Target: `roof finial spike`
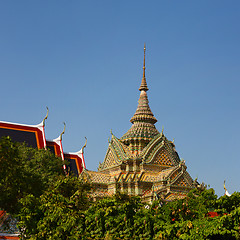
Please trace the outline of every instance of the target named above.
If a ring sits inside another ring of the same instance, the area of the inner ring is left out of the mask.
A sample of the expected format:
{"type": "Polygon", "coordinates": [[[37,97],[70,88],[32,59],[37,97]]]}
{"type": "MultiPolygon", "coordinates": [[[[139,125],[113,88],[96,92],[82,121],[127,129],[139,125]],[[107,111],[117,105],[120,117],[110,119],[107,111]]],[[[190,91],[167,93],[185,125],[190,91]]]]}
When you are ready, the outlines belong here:
{"type": "Polygon", "coordinates": [[[224,190],[227,191],[225,184],[226,181],[224,179],[224,190]]]}
{"type": "Polygon", "coordinates": [[[64,122],[63,121],[64,126],[64,130],[63,131],[60,135],[60,139],[62,142],[62,136],[65,132],[66,127],[66,123],[64,122]]]}
{"type": "Polygon", "coordinates": [[[146,47],[146,43],[144,43],[144,56],[143,69],[143,78],[145,78],[145,68],[146,70],[145,65],[145,57],[146,47]]]}
{"type": "Polygon", "coordinates": [[[144,54],[143,69],[143,76],[141,84],[139,89],[140,91],[145,90],[143,91],[148,91],[147,82],[146,84],[145,69],[146,69],[145,64],[145,55],[146,49],[146,45],[144,42],[144,54]]]}
{"type": "Polygon", "coordinates": [[[224,179],[224,186],[225,194],[223,194],[229,197],[231,196],[231,193],[230,195],[226,188],[225,183],[226,181],[224,179]]]}
{"type": "Polygon", "coordinates": [[[45,122],[48,117],[49,112],[49,108],[47,107],[46,106],[47,110],[47,113],[43,121],[43,125],[45,128],[45,122]]]}
{"type": "Polygon", "coordinates": [[[87,137],[85,137],[85,143],[83,147],[82,146],[82,150],[83,152],[84,148],[86,148],[87,142],[87,137]]]}

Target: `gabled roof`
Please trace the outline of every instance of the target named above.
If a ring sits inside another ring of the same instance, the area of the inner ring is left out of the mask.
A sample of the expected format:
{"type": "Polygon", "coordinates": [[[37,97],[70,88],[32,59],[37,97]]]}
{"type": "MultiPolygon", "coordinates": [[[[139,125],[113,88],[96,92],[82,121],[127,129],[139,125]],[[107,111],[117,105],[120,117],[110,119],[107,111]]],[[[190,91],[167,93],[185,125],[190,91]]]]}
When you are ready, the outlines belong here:
{"type": "MultiPolygon", "coordinates": [[[[174,166],[177,165],[180,161],[180,159],[175,149],[175,145],[165,137],[165,136],[162,131],[161,135],[160,133],[153,138],[143,150],[140,155],[144,160],[145,163],[152,163],[156,164],[158,155],[164,155],[160,152],[163,151],[166,153],[164,154],[169,156],[169,158],[167,158],[172,160],[166,165],[174,166]]],[[[161,162],[158,163],[161,164],[161,162]]]]}
{"type": "Polygon", "coordinates": [[[21,142],[25,142],[28,146],[35,147],[39,149],[44,148],[46,147],[46,143],[44,127],[44,121],[37,125],[30,125],[14,123],[8,122],[0,121],[0,137],[5,136],[10,136],[13,141],[21,142]]]}
{"type": "Polygon", "coordinates": [[[48,140],[47,143],[50,150],[57,156],[62,158],[63,161],[64,159],[64,157],[62,143],[62,137],[65,132],[66,126],[65,121],[64,124],[64,128],[62,132],[59,136],[59,137],[53,140],[48,140]]]}
{"type": "Polygon", "coordinates": [[[66,167],[72,172],[77,176],[78,176],[82,173],[83,169],[86,169],[86,167],[83,153],[83,149],[80,150],[80,151],[72,153],[65,153],[64,151],[64,157],[69,163],[70,164],[66,167]]]}
{"type": "Polygon", "coordinates": [[[62,158],[62,160],[64,160],[64,156],[63,151],[62,142],[59,136],[58,138],[57,138],[53,140],[48,140],[46,141],[47,147],[54,155],[62,158]]]}
{"type": "MultiPolygon", "coordinates": [[[[62,145],[62,136],[65,131],[66,124],[64,122],[64,129],[58,138],[51,140],[46,140],[45,135],[45,129],[44,131],[45,121],[49,115],[47,110],[47,115],[41,123],[37,125],[30,125],[15,123],[0,121],[0,138],[3,136],[10,136],[13,141],[20,142],[25,142],[29,146],[40,149],[43,148],[48,148],[54,155],[59,157],[63,160],[66,158],[70,163],[70,168],[77,176],[82,172],[83,168],[86,168],[84,159],[83,154],[83,149],[86,145],[86,143],[80,151],[71,153],[64,153],[62,145]]],[[[64,164],[64,170],[66,167],[64,164]]]]}
{"type": "Polygon", "coordinates": [[[127,150],[119,140],[112,134],[112,138],[109,144],[109,145],[105,158],[103,162],[99,164],[99,171],[116,166],[122,163],[122,161],[128,157],[129,157],[129,154],[127,150]]]}

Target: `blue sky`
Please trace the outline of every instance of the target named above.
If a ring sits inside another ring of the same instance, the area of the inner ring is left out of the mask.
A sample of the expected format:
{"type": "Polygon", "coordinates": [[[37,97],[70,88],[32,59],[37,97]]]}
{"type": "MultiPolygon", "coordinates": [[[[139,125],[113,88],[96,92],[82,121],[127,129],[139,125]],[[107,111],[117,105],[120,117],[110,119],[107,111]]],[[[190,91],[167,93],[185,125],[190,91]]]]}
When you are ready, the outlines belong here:
{"type": "Polygon", "coordinates": [[[145,41],[147,46],[146,57],[146,74],[149,90],[148,95],[151,109],[158,120],[156,126],[160,132],[164,125],[164,132],[168,139],[175,139],[176,148],[181,158],[185,159],[190,174],[214,188],[219,196],[224,193],[223,186],[224,178],[229,192],[240,191],[240,159],[239,155],[240,135],[239,121],[240,117],[239,107],[240,69],[240,2],[236,0],[230,1],[190,1],[185,0],[161,1],[97,1],[58,0],[46,1],[0,1],[0,70],[1,92],[0,96],[1,108],[0,120],[29,124],[39,124],[46,114],[46,105],[50,110],[49,117],[46,123],[46,135],[49,140],[58,137],[63,128],[63,120],[67,125],[66,132],[63,138],[63,147],[66,152],[78,151],[84,143],[84,135],[89,139],[85,154],[87,169],[96,170],[99,162],[104,160],[111,128],[115,136],[120,138],[131,126],[130,119],[136,110],[139,93],[138,89],[142,76],[143,46],[145,41]]]}

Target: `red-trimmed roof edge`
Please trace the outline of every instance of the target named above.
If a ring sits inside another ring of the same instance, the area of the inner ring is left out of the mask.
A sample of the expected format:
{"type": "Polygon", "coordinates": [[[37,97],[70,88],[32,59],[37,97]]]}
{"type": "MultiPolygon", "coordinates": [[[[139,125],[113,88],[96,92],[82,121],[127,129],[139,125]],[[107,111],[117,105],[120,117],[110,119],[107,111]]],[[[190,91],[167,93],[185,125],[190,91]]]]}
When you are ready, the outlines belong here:
{"type": "Polygon", "coordinates": [[[44,126],[44,121],[43,121],[39,124],[35,125],[31,125],[15,123],[3,121],[0,121],[0,126],[11,129],[30,131],[38,132],[37,133],[37,140],[39,144],[38,143],[38,148],[46,148],[46,142],[44,126]]]}

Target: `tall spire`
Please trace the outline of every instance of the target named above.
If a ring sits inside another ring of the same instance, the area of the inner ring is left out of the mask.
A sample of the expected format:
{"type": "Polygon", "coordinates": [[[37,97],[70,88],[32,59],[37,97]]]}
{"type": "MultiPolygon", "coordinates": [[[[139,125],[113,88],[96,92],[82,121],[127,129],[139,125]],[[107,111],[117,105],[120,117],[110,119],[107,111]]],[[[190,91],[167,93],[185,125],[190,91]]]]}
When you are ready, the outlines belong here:
{"type": "Polygon", "coordinates": [[[144,54],[143,69],[143,74],[142,81],[140,86],[139,91],[146,90],[144,91],[148,91],[147,82],[146,84],[145,69],[146,69],[145,64],[145,56],[146,48],[146,44],[144,44],[144,54]]]}
{"type": "Polygon", "coordinates": [[[154,124],[158,121],[157,120],[154,116],[149,106],[149,103],[147,93],[148,89],[145,74],[145,56],[146,46],[144,43],[144,52],[143,71],[143,75],[141,83],[139,90],[141,92],[140,95],[137,108],[135,113],[131,119],[130,121],[133,125],[132,126],[128,131],[128,132],[123,135],[121,139],[127,142],[131,139],[142,139],[150,141],[150,139],[151,139],[159,133],[154,124]]]}
{"type": "Polygon", "coordinates": [[[134,115],[131,119],[130,122],[134,123],[136,121],[146,122],[148,123],[155,124],[157,121],[152,112],[149,106],[148,98],[147,93],[148,89],[145,74],[145,68],[146,70],[145,64],[145,60],[146,44],[144,44],[144,53],[143,72],[143,76],[139,90],[141,93],[140,92],[140,97],[138,102],[138,106],[136,111],[134,115]]]}

